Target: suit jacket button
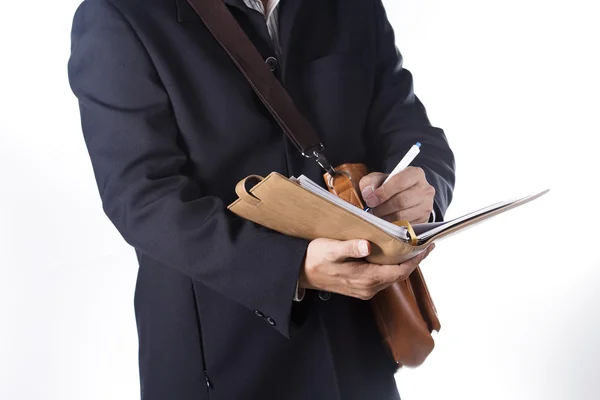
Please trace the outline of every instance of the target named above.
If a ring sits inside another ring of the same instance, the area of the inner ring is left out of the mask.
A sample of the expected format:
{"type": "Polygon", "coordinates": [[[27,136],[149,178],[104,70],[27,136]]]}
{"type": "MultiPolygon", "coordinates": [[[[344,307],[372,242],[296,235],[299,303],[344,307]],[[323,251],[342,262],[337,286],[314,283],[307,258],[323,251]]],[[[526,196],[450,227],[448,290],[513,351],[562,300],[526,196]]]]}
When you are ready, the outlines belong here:
{"type": "Polygon", "coordinates": [[[256,316],[261,317],[259,318],[264,318],[264,314],[258,310],[255,310],[254,312],[256,316]]]}
{"type": "Polygon", "coordinates": [[[269,324],[273,326],[276,326],[276,324],[274,320],[270,317],[267,317],[266,319],[269,324]]]}
{"type": "Polygon", "coordinates": [[[265,61],[265,62],[271,71],[273,72],[277,69],[278,65],[278,60],[274,57],[268,57],[265,61]]]}
{"type": "Polygon", "coordinates": [[[331,293],[324,291],[320,291],[318,295],[321,300],[324,301],[328,301],[330,299],[331,295],[331,293]]]}

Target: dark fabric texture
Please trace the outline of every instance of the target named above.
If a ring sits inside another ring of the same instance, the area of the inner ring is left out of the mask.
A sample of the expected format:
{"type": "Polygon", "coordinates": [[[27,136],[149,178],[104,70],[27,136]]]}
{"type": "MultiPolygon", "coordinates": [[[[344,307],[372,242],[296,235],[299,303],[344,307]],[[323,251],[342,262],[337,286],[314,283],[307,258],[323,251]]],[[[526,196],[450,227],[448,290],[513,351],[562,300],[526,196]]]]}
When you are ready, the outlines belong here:
{"type": "MultiPolygon", "coordinates": [[[[86,0],[74,15],[69,79],[80,106],[83,132],[106,214],[138,255],[139,271],[135,295],[142,400],[261,399],[397,399],[393,362],[377,331],[368,302],[335,295],[325,302],[311,291],[301,304],[291,301],[308,242],[287,237],[234,217],[225,208],[235,198],[234,185],[248,174],[266,175],[274,170],[288,176],[304,174],[320,183],[321,170],[313,161],[303,158],[287,139],[242,76],[184,0],[86,0]]],[[[366,162],[371,169],[389,172],[416,140],[424,144],[418,162],[436,189],[436,211],[440,219],[450,202],[454,180],[454,160],[442,130],[431,127],[422,105],[413,93],[411,74],[404,69],[380,0],[281,0],[280,21],[283,56],[274,72],[317,131],[332,163],[366,162]]],[[[274,53],[262,15],[245,7],[242,0],[225,0],[229,8],[265,59],[274,53]]]]}

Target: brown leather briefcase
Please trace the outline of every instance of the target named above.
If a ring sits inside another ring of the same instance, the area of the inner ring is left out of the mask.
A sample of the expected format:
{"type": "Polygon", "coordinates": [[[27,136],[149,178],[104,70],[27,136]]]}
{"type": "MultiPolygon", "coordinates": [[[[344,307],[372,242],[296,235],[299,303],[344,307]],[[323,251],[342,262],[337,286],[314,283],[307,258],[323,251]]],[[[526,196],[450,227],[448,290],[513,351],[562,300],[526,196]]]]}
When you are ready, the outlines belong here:
{"type": "MultiPolygon", "coordinates": [[[[423,363],[434,347],[434,341],[431,335],[432,331],[439,331],[441,327],[434,305],[420,268],[418,266],[407,280],[397,282],[379,293],[371,301],[373,310],[379,330],[390,349],[395,360],[401,365],[415,367],[423,363]]],[[[360,195],[358,181],[369,172],[364,164],[344,164],[336,168],[338,174],[333,176],[329,173],[324,173],[324,180],[330,192],[360,208],[364,208],[360,195]]]]}

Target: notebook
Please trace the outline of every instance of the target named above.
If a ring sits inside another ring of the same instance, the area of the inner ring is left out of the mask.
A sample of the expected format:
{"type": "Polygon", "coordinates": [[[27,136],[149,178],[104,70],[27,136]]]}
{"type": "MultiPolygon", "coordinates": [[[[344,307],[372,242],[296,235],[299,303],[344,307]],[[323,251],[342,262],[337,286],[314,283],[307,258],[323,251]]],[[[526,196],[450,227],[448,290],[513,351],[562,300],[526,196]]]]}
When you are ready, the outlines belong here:
{"type": "MultiPolygon", "coordinates": [[[[450,220],[443,222],[417,224],[411,225],[417,237],[419,245],[431,239],[448,231],[452,228],[460,225],[470,220],[513,206],[523,204],[548,192],[548,189],[536,194],[514,199],[499,202],[450,220]]],[[[307,177],[303,175],[297,178],[293,177],[290,179],[312,193],[350,212],[382,230],[390,235],[402,240],[406,241],[410,240],[409,234],[407,228],[395,225],[355,206],[345,201],[323,188],[307,177]]]]}
{"type": "Polygon", "coordinates": [[[330,193],[324,188],[304,176],[289,178],[274,172],[265,177],[252,175],[239,182],[236,186],[237,199],[227,207],[230,211],[240,217],[286,235],[310,240],[318,238],[327,238],[339,240],[364,239],[371,241],[372,251],[366,260],[380,264],[398,264],[424,251],[430,243],[464,230],[496,215],[525,204],[547,193],[546,191],[518,199],[500,202],[445,222],[398,226],[360,209],[330,193]]]}

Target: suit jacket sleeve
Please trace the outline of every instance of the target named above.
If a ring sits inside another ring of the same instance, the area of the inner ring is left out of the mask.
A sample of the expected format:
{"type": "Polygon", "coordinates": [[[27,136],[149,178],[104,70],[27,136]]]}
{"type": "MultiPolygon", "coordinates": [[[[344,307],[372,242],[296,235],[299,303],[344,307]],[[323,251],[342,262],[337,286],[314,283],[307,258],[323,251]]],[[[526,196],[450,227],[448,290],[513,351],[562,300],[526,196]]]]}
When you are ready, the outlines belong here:
{"type": "Polygon", "coordinates": [[[437,220],[441,220],[451,200],[454,183],[454,158],[443,131],[430,125],[424,106],[414,94],[412,74],[402,67],[402,58],[395,45],[394,32],[388,20],[381,0],[374,0],[377,31],[376,85],[368,119],[367,130],[369,136],[367,140],[370,163],[374,169],[390,173],[413,144],[422,142],[421,152],[412,165],[421,167],[425,172],[428,181],[436,190],[434,209],[437,220]]]}
{"type": "Polygon", "coordinates": [[[86,0],[76,13],[72,33],[72,52],[69,64],[70,84],[79,101],[83,131],[106,214],[129,244],[163,264],[176,269],[252,310],[263,312],[283,335],[288,336],[293,297],[299,272],[308,242],[275,233],[229,215],[221,198],[202,195],[197,183],[183,172],[188,161],[186,154],[178,145],[178,128],[165,90],[147,52],[124,16],[107,0],[86,0]]]}

